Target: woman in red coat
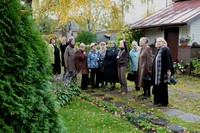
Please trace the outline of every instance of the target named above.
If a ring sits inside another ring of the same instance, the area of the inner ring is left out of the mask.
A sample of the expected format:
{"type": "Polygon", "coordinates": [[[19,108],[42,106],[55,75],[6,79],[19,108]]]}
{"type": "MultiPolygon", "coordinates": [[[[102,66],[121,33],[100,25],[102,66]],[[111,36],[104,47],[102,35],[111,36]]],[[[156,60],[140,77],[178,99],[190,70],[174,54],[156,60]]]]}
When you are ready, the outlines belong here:
{"type": "Polygon", "coordinates": [[[75,64],[77,73],[82,74],[81,89],[83,90],[87,89],[88,72],[87,63],[87,56],[84,50],[85,50],[85,44],[81,43],[79,49],[75,54],[75,64]]]}

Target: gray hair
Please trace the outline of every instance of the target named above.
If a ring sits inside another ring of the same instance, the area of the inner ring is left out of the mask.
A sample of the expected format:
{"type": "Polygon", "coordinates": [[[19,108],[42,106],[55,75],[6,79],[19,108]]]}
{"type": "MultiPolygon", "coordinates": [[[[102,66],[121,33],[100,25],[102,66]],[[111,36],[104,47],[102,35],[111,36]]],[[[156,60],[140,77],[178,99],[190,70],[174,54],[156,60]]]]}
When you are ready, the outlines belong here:
{"type": "Polygon", "coordinates": [[[78,46],[81,47],[85,47],[85,45],[86,44],[82,43],[78,46]]]}
{"type": "Polygon", "coordinates": [[[146,41],[147,44],[149,41],[150,40],[146,37],[145,37],[140,38],[146,41]]]}
{"type": "Polygon", "coordinates": [[[134,45],[138,46],[138,43],[135,41],[132,42],[132,47],[134,45]]]}

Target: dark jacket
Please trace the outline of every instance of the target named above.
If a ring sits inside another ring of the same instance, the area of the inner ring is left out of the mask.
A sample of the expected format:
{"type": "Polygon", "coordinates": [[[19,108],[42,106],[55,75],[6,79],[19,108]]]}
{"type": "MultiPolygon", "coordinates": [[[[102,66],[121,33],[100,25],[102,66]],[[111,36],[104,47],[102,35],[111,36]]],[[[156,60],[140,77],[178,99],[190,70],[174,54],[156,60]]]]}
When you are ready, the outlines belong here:
{"type": "MultiPolygon", "coordinates": [[[[161,60],[162,58],[161,67],[161,83],[165,82],[164,81],[164,77],[166,73],[167,75],[167,71],[170,70],[172,75],[174,74],[174,71],[173,64],[169,48],[167,47],[162,47],[161,60]]],[[[155,83],[155,64],[156,66],[155,60],[157,56],[160,49],[158,49],[156,53],[153,61],[152,70],[152,82],[155,83]]]]}
{"type": "Polygon", "coordinates": [[[84,52],[79,49],[79,51],[78,49],[76,53],[75,54],[75,64],[77,73],[86,74],[88,74],[87,61],[87,56],[88,55],[84,54],[84,52]]]}
{"type": "Polygon", "coordinates": [[[117,66],[117,62],[116,58],[118,54],[119,50],[119,49],[112,47],[114,48],[108,48],[110,49],[106,50],[106,52],[103,63],[104,65],[104,72],[105,70],[104,75],[105,73],[104,77],[104,80],[107,82],[117,82],[118,80],[118,75],[117,66]]]}
{"type": "Polygon", "coordinates": [[[53,71],[54,74],[60,74],[61,72],[60,58],[60,52],[59,48],[55,45],[54,46],[54,58],[53,71]]]}
{"type": "Polygon", "coordinates": [[[121,48],[118,54],[119,58],[117,59],[117,63],[118,67],[127,66],[128,65],[129,57],[129,52],[128,48],[126,44],[126,42],[124,42],[124,47],[122,50],[121,48]]]}
{"type": "Polygon", "coordinates": [[[64,46],[61,42],[60,47],[61,52],[62,66],[64,66],[65,65],[64,60],[64,56],[65,50],[68,45],[68,44],[67,42],[64,46]]]}

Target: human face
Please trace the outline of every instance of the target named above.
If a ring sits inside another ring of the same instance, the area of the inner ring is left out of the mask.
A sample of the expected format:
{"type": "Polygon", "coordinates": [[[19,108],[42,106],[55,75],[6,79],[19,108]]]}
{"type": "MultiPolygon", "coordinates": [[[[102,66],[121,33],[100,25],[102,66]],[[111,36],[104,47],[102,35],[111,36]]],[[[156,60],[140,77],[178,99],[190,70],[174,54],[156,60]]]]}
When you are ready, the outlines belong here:
{"type": "Polygon", "coordinates": [[[124,48],[124,42],[122,41],[120,41],[120,48],[124,48]]]}
{"type": "Polygon", "coordinates": [[[143,38],[141,38],[139,42],[140,46],[144,46],[146,44],[146,40],[143,38]]]}
{"type": "Polygon", "coordinates": [[[110,45],[110,47],[114,47],[114,42],[111,42],[110,45]]]}
{"type": "Polygon", "coordinates": [[[80,46],[80,50],[83,51],[85,50],[85,47],[84,46],[80,46]]]}
{"type": "Polygon", "coordinates": [[[95,45],[91,47],[91,50],[94,51],[96,50],[96,45],[95,45]]]}
{"type": "Polygon", "coordinates": [[[75,43],[74,39],[73,41],[72,39],[71,44],[74,45],[75,43]]]}
{"type": "Polygon", "coordinates": [[[159,48],[164,45],[164,42],[159,39],[157,39],[156,42],[155,47],[158,48],[159,48]]]}
{"type": "Polygon", "coordinates": [[[62,44],[66,44],[66,38],[62,38],[62,44]]]}
{"type": "Polygon", "coordinates": [[[52,39],[51,42],[53,44],[55,44],[56,41],[54,40],[56,39],[52,39]]]}
{"type": "Polygon", "coordinates": [[[134,44],[131,46],[133,47],[131,48],[136,50],[138,46],[135,44],[134,44]]]}

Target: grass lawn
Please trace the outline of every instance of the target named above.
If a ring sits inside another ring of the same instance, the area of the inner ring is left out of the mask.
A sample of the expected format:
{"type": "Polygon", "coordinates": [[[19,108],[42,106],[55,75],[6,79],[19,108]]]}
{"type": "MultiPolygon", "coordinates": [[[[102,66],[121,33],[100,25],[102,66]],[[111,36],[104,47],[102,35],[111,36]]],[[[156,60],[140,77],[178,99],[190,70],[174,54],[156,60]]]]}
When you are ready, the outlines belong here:
{"type": "Polygon", "coordinates": [[[62,108],[59,112],[62,116],[63,117],[65,126],[66,126],[69,133],[130,133],[141,132],[143,131],[138,131],[136,127],[128,122],[109,113],[104,111],[98,107],[95,106],[89,103],[78,98],[75,98],[70,105],[68,105],[62,108]]]}

